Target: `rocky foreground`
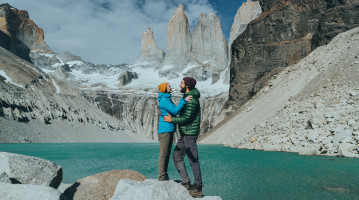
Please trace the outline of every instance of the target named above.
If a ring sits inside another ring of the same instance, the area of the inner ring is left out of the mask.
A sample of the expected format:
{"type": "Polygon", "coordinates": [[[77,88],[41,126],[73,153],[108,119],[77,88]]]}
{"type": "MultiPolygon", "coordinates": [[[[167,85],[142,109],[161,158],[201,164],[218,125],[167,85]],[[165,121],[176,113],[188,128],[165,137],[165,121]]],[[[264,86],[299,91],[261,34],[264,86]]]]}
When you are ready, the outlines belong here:
{"type": "MultiPolygon", "coordinates": [[[[80,179],[72,184],[66,184],[62,183],[63,174],[62,167],[57,165],[53,162],[46,160],[34,157],[4,152],[0,152],[0,199],[15,199],[30,200],[37,199],[60,200],[86,200],[90,199],[105,200],[109,199],[113,200],[126,199],[181,200],[193,199],[182,185],[173,181],[161,181],[146,179],[146,177],[138,172],[131,170],[116,170],[105,172],[80,179]]],[[[201,199],[214,200],[220,200],[220,197],[214,197],[206,196],[201,199]]]]}
{"type": "Polygon", "coordinates": [[[260,150],[297,152],[303,155],[315,155],[359,157],[359,69],[359,27],[341,34],[336,37],[327,45],[318,48],[297,64],[289,67],[281,73],[272,76],[268,86],[264,88],[253,98],[248,102],[234,115],[214,131],[207,137],[202,140],[203,143],[228,145],[237,148],[253,149],[260,150]]]}

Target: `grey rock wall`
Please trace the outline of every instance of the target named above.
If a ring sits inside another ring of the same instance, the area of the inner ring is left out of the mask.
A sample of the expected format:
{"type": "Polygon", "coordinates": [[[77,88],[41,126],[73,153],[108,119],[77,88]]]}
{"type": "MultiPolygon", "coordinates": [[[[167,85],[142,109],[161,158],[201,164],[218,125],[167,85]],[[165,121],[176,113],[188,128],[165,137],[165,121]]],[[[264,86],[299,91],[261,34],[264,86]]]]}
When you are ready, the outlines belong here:
{"type": "MultiPolygon", "coordinates": [[[[84,95],[89,101],[97,104],[101,110],[113,116],[127,124],[133,132],[144,134],[157,141],[157,136],[158,124],[160,112],[158,107],[157,94],[153,95],[129,94],[116,94],[105,92],[86,92],[84,95]]],[[[201,134],[205,133],[216,126],[224,118],[221,115],[223,106],[227,99],[227,94],[222,94],[215,97],[205,97],[200,99],[201,107],[201,134]]],[[[176,105],[178,104],[180,97],[173,96],[173,101],[176,105]]]]}
{"type": "Polygon", "coordinates": [[[263,12],[258,18],[249,23],[246,30],[232,43],[232,50],[230,72],[230,88],[229,99],[232,105],[237,106],[241,106],[253,96],[262,88],[267,85],[270,76],[274,75],[286,67],[299,61],[320,45],[327,44],[335,35],[359,26],[359,1],[355,0],[334,1],[328,0],[311,1],[307,0],[303,1],[295,0],[286,1],[282,0],[261,0],[260,2],[263,12]]]}
{"type": "MultiPolygon", "coordinates": [[[[226,40],[222,32],[221,24],[219,18],[214,13],[210,13],[208,16],[201,14],[191,36],[191,62],[200,63],[198,64],[204,65],[208,63],[209,67],[208,71],[212,74],[212,77],[219,76],[220,73],[228,68],[228,45],[226,40]]],[[[219,79],[214,78],[214,82],[219,79]]]]}

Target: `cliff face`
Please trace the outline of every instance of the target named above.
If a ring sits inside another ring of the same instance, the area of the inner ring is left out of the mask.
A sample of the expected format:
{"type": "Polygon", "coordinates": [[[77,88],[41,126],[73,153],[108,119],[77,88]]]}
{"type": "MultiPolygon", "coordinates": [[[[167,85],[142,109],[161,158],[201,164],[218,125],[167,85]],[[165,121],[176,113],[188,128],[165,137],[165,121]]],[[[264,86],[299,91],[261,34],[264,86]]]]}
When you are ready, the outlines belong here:
{"type": "Polygon", "coordinates": [[[230,68],[230,88],[229,97],[230,103],[236,107],[240,106],[267,84],[270,77],[283,69],[283,68],[296,63],[307,55],[313,50],[319,46],[328,43],[335,36],[340,33],[359,26],[359,0],[346,0],[342,1],[324,0],[313,1],[307,0],[261,0],[260,2],[263,12],[260,17],[251,22],[246,29],[233,43],[231,47],[232,53],[232,58],[230,68]]]}
{"type": "Polygon", "coordinates": [[[30,19],[27,11],[21,10],[14,8],[7,4],[1,4],[0,7],[0,45],[11,52],[26,60],[31,62],[30,53],[31,51],[45,53],[50,53],[52,52],[44,40],[44,31],[40,28],[30,19]]]}
{"type": "Polygon", "coordinates": [[[262,12],[262,9],[260,5],[259,1],[255,1],[247,0],[247,2],[244,2],[238,10],[234,18],[234,22],[231,28],[229,41],[229,45],[231,45],[236,38],[242,33],[244,32],[248,24],[249,23],[253,20],[260,16],[262,12]]]}
{"type": "MultiPolygon", "coordinates": [[[[212,72],[212,77],[219,77],[219,73],[228,68],[228,45],[226,40],[222,32],[221,24],[219,19],[214,13],[210,13],[208,16],[201,14],[198,20],[198,22],[192,33],[191,48],[191,60],[194,62],[207,63],[211,63],[209,70],[212,72]]],[[[214,78],[213,80],[219,80],[214,78]]]]}
{"type": "Polygon", "coordinates": [[[158,63],[162,62],[163,59],[165,55],[163,50],[157,48],[157,46],[154,39],[153,31],[149,28],[143,33],[142,38],[142,43],[140,53],[140,55],[137,61],[135,62],[143,62],[158,63]]]}
{"type": "MultiPolygon", "coordinates": [[[[157,96],[153,95],[124,94],[112,93],[102,91],[92,92],[87,91],[84,94],[89,101],[97,104],[101,110],[115,117],[129,126],[130,130],[136,133],[143,133],[152,139],[157,140],[157,132],[160,112],[158,106],[157,96]]],[[[205,98],[200,98],[201,108],[201,135],[205,133],[217,125],[223,118],[221,114],[223,105],[227,98],[227,94],[223,94],[215,97],[205,98]]],[[[173,102],[177,105],[179,101],[180,97],[173,97],[173,102]]]]}
{"type": "Polygon", "coordinates": [[[185,64],[189,61],[190,55],[191,43],[190,38],[190,34],[188,20],[185,14],[183,5],[180,5],[175,11],[172,16],[168,24],[167,40],[166,49],[166,54],[164,62],[167,65],[172,65],[176,64],[180,66],[185,64]]]}

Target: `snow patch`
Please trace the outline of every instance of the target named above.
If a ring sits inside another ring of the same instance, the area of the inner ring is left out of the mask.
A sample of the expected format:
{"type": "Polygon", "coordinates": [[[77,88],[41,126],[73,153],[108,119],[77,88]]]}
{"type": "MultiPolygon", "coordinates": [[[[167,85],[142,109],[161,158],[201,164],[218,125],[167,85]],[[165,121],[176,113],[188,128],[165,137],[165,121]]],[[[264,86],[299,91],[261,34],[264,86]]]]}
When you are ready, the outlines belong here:
{"type": "Polygon", "coordinates": [[[51,70],[44,68],[41,70],[47,74],[54,73],[55,71],[56,70],[51,70]]]}
{"type": "Polygon", "coordinates": [[[84,64],[84,62],[77,60],[79,61],[70,61],[65,63],[69,65],[69,67],[73,67],[75,65],[80,65],[84,64]]]}
{"type": "Polygon", "coordinates": [[[189,64],[188,64],[186,68],[182,71],[182,74],[184,74],[191,70],[192,69],[196,67],[198,67],[198,65],[194,64],[195,65],[191,64],[193,65],[189,64]]]}
{"type": "MultiPolygon", "coordinates": [[[[155,69],[151,68],[146,68],[136,67],[131,70],[138,74],[138,79],[135,79],[130,83],[124,87],[128,89],[134,88],[153,88],[153,91],[158,91],[158,85],[165,82],[169,83],[173,89],[174,95],[181,95],[179,85],[184,77],[173,78],[175,79],[169,79],[166,77],[160,77],[158,73],[155,69]]],[[[212,84],[212,78],[208,79],[205,81],[197,82],[196,87],[200,92],[202,97],[210,96],[214,96],[229,91],[229,84],[224,83],[225,78],[226,70],[221,73],[220,79],[214,84],[212,84]]],[[[191,65],[185,68],[189,70],[197,65],[191,65]]],[[[153,93],[152,91],[147,93],[153,93]]]]}
{"type": "Polygon", "coordinates": [[[160,69],[162,70],[166,71],[164,70],[169,70],[175,67],[172,65],[165,65],[160,69]]]}
{"type": "Polygon", "coordinates": [[[48,54],[40,53],[36,53],[39,55],[51,58],[54,56],[56,55],[54,54],[48,54]]]}
{"type": "Polygon", "coordinates": [[[119,74],[106,75],[95,72],[90,74],[85,74],[83,73],[79,70],[74,70],[70,73],[75,76],[75,80],[82,82],[82,84],[89,86],[93,84],[104,84],[108,86],[109,88],[114,89],[118,89],[117,82],[118,84],[118,78],[119,74]]]}
{"type": "Polygon", "coordinates": [[[52,78],[51,79],[53,84],[56,89],[56,93],[58,93],[58,95],[61,91],[60,88],[52,78]]]}
{"type": "Polygon", "coordinates": [[[12,81],[12,79],[4,72],[6,71],[0,70],[0,75],[4,77],[5,79],[5,83],[10,83],[14,85],[19,87],[23,88],[25,87],[12,81]]]}
{"type": "Polygon", "coordinates": [[[53,64],[52,67],[57,67],[65,65],[65,64],[62,60],[61,58],[56,55],[56,58],[61,62],[53,64]]]}

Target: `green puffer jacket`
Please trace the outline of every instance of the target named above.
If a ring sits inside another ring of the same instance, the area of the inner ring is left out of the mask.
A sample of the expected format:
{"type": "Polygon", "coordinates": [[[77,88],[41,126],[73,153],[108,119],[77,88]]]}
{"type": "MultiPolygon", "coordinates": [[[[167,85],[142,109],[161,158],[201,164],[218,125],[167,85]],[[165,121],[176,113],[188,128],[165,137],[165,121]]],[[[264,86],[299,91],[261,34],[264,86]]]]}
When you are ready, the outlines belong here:
{"type": "Polygon", "coordinates": [[[175,124],[179,124],[179,131],[181,135],[198,135],[200,131],[201,114],[200,103],[199,101],[200,95],[199,91],[195,88],[190,91],[184,94],[183,98],[187,98],[186,97],[191,95],[193,97],[192,101],[187,102],[187,103],[183,109],[181,110],[180,117],[173,117],[171,121],[175,124]]]}

